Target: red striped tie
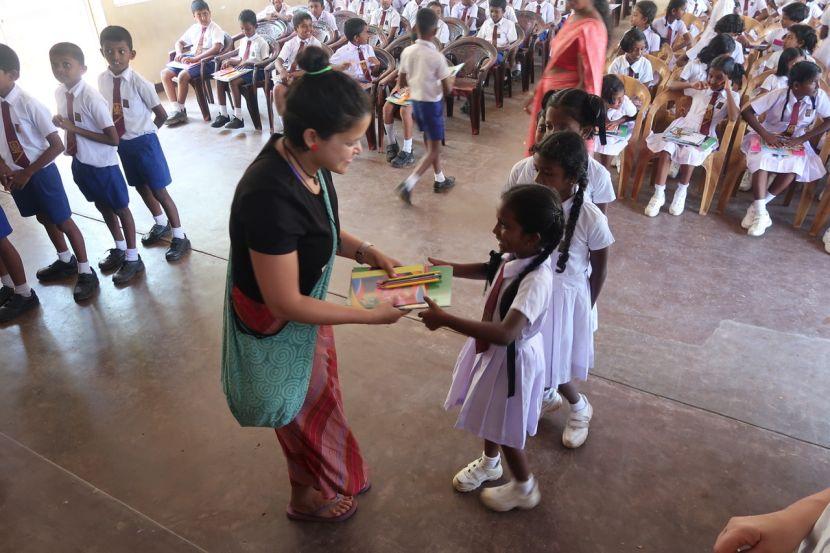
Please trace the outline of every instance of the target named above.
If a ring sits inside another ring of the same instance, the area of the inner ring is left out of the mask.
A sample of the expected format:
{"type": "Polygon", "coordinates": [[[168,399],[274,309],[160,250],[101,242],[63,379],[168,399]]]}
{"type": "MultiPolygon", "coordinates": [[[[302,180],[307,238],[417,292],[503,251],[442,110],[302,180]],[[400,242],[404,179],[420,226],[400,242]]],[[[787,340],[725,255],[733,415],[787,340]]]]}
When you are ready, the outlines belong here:
{"type": "MultiPolygon", "coordinates": [[[[75,132],[66,131],[66,142],[65,155],[73,156],[77,154],[77,140],[75,132]]],[[[67,117],[71,122],[75,123],[74,114],[74,96],[71,92],[66,92],[67,113],[67,117]]]]}
{"type": "Polygon", "coordinates": [[[113,79],[113,97],[112,118],[119,137],[123,136],[126,131],[120,87],[121,83],[121,77],[117,77],[113,79]]]}
{"type": "Polygon", "coordinates": [[[6,140],[12,159],[13,163],[20,167],[25,168],[29,166],[30,162],[24,151],[20,142],[17,136],[15,128],[11,118],[10,105],[7,101],[2,101],[2,117],[6,140]]]}

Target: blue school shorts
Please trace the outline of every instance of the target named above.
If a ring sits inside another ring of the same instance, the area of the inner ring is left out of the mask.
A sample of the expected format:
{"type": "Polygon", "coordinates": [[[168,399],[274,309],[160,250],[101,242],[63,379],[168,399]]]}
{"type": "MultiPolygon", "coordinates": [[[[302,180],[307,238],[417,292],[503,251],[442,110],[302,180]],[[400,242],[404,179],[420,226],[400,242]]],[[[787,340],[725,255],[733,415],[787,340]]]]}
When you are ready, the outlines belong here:
{"type": "Polygon", "coordinates": [[[70,219],[71,212],[60,174],[55,164],[51,163],[34,174],[27,185],[21,190],[13,191],[12,196],[22,216],[27,217],[38,215],[44,215],[49,223],[60,224],[70,219]]]}
{"type": "Polygon", "coordinates": [[[123,209],[129,205],[129,197],[126,183],[118,165],[103,167],[97,167],[85,164],[73,158],[71,167],[74,180],[85,197],[89,202],[100,203],[114,210],[123,209]]]}
{"type": "Polygon", "coordinates": [[[247,73],[241,76],[242,82],[247,85],[250,85],[253,81],[253,77],[256,72],[257,78],[257,82],[262,83],[265,77],[265,73],[263,69],[258,68],[253,71],[247,73]]]}
{"type": "Polygon", "coordinates": [[[500,50],[497,53],[497,58],[496,65],[500,65],[504,62],[505,52],[500,50]]]}
{"type": "MultiPolygon", "coordinates": [[[[190,75],[191,79],[195,78],[199,78],[201,75],[200,64],[194,64],[187,69],[188,74],[190,75]]],[[[212,61],[205,63],[205,76],[210,77],[215,71],[215,63],[212,61]]],[[[177,68],[167,68],[171,71],[177,76],[183,69],[177,68]]]]}
{"type": "Polygon", "coordinates": [[[4,210],[0,206],[0,239],[4,239],[12,233],[12,229],[4,210]]]}
{"type": "Polygon", "coordinates": [[[412,100],[413,118],[417,123],[420,130],[424,133],[427,140],[440,141],[444,139],[445,133],[443,107],[443,101],[429,102],[418,101],[412,100]]]}
{"type": "Polygon", "coordinates": [[[120,140],[118,148],[118,153],[121,160],[127,182],[130,186],[135,187],[145,185],[154,190],[161,189],[169,185],[172,181],[168,165],[156,133],[151,132],[129,140],[120,140]]]}

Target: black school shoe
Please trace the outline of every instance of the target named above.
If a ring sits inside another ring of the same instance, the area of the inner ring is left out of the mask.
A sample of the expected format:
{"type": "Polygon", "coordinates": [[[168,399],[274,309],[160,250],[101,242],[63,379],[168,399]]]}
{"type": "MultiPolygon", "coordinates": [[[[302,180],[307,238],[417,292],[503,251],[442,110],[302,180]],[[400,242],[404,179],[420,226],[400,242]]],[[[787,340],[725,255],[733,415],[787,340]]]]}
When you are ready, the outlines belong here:
{"type": "Polygon", "coordinates": [[[443,182],[439,182],[435,181],[434,184],[433,189],[435,193],[441,193],[447,191],[455,186],[455,177],[445,177],[445,179],[443,182]]]}
{"type": "Polygon", "coordinates": [[[99,269],[104,273],[106,273],[117,270],[122,264],[125,258],[126,252],[117,248],[108,249],[108,252],[106,256],[98,262],[99,269]]]}
{"type": "Polygon", "coordinates": [[[412,152],[407,152],[401,151],[396,158],[392,160],[391,165],[395,168],[401,168],[412,165],[414,164],[416,160],[412,152]]]}
{"type": "Polygon", "coordinates": [[[403,202],[404,201],[407,205],[412,205],[411,196],[411,190],[406,188],[406,182],[402,182],[397,185],[395,192],[403,202]]]}
{"type": "Polygon", "coordinates": [[[0,308],[0,323],[6,323],[14,319],[39,305],[39,300],[34,290],[31,290],[30,296],[26,297],[19,294],[15,294],[4,304],[0,308]]]}
{"type": "Polygon", "coordinates": [[[14,288],[3,285],[0,289],[0,306],[4,305],[8,301],[14,296],[14,288]]]}
{"type": "Polygon", "coordinates": [[[178,261],[191,250],[191,244],[188,238],[186,236],[183,238],[172,238],[169,249],[165,252],[165,257],[168,262],[174,262],[178,261]]]}
{"type": "Polygon", "coordinates": [[[172,233],[171,226],[169,223],[163,226],[155,223],[147,234],[141,238],[141,243],[145,246],[151,246],[161,241],[172,233]]]}
{"type": "Polygon", "coordinates": [[[73,292],[74,301],[78,302],[86,300],[92,297],[92,296],[99,287],[99,280],[93,268],[90,273],[79,273],[73,292]]]}
{"type": "Polygon", "coordinates": [[[211,125],[212,128],[220,128],[224,126],[230,122],[230,119],[227,115],[220,115],[216,117],[211,125]]]}
{"type": "Polygon", "coordinates": [[[387,163],[391,163],[398,155],[400,150],[397,142],[387,145],[386,150],[386,159],[387,163]]]}
{"type": "Polygon", "coordinates": [[[64,279],[72,276],[76,274],[78,270],[77,264],[77,260],[73,254],[69,262],[64,262],[59,259],[47,266],[37,271],[36,276],[37,279],[42,282],[50,282],[64,279]]]}
{"type": "Polygon", "coordinates": [[[223,127],[226,129],[240,129],[244,127],[244,121],[241,119],[234,116],[232,120],[223,127]]]}
{"type": "Polygon", "coordinates": [[[112,278],[114,285],[126,285],[139,274],[145,272],[145,266],[139,255],[138,260],[132,261],[124,261],[112,278]]]}

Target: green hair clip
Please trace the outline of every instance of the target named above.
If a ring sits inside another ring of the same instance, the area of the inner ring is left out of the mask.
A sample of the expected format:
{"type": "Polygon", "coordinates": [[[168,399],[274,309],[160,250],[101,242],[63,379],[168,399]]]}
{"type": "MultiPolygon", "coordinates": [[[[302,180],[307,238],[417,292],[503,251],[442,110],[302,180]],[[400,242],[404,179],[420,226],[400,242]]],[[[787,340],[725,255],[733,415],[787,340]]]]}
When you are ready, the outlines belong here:
{"type": "Polygon", "coordinates": [[[311,72],[306,72],[306,75],[315,76],[320,75],[327,72],[332,70],[333,69],[331,65],[329,65],[319,70],[311,72]]]}

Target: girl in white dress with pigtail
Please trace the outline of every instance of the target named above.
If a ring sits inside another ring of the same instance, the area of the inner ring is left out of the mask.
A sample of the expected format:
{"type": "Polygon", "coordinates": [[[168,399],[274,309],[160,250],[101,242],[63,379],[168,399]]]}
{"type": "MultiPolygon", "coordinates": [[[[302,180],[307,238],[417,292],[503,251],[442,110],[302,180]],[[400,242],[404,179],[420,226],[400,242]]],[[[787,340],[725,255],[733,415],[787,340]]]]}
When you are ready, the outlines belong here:
{"type": "Polygon", "coordinates": [[[594,150],[600,162],[607,168],[615,157],[621,154],[628,144],[632,134],[638,109],[633,102],[625,93],[625,86],[621,79],[613,74],[603,76],[602,87],[602,98],[606,105],[606,143],[602,144],[599,139],[595,136],[594,150]]]}

